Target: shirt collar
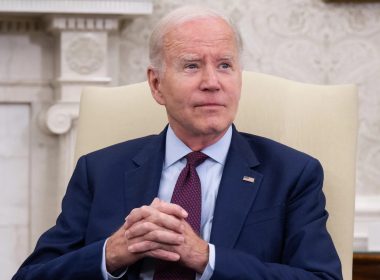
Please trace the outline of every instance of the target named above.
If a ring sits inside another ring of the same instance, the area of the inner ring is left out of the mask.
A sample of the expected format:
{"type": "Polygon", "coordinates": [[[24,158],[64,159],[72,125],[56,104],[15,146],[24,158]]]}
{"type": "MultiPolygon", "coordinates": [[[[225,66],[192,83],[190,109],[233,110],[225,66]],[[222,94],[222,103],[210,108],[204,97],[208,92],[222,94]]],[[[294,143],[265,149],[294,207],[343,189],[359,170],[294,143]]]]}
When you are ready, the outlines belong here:
{"type": "MultiPolygon", "coordinates": [[[[165,158],[163,168],[167,168],[185,156],[192,151],[189,147],[184,144],[175,134],[169,124],[166,135],[166,139],[165,158]]],[[[232,126],[230,126],[222,138],[215,143],[203,149],[202,152],[215,161],[223,165],[224,165],[230,145],[232,136],[232,126]]]]}

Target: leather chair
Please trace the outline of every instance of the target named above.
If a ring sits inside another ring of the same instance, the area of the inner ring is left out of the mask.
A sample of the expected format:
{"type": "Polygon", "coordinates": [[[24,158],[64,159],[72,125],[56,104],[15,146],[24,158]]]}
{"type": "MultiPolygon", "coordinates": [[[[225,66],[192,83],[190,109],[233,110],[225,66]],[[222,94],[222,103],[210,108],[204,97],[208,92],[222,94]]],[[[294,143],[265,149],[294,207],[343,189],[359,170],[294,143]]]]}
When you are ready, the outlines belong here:
{"type": "MultiPolygon", "coordinates": [[[[357,88],[353,85],[329,86],[305,84],[273,76],[251,72],[243,72],[243,87],[238,116],[235,122],[238,130],[264,136],[280,142],[307,153],[319,159],[323,165],[325,174],[324,189],[327,200],[327,209],[330,214],[328,222],[328,229],[333,239],[342,262],[344,279],[348,280],[352,279],[353,226],[354,206],[355,168],[357,129],[357,88]]],[[[84,89],[81,100],[75,158],[92,151],[109,145],[145,135],[159,133],[167,123],[166,112],[150,95],[148,84],[145,82],[131,85],[111,88],[89,87],[84,89]]]]}

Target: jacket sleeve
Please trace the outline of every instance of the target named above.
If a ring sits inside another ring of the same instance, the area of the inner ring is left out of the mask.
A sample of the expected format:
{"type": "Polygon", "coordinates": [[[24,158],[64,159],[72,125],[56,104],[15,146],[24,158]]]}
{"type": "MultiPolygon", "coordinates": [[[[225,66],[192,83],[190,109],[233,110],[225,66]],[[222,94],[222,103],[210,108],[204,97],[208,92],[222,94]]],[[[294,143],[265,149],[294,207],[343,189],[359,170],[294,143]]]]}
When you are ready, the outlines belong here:
{"type": "MultiPolygon", "coordinates": [[[[311,280],[316,279],[335,280],[342,279],[341,264],[330,236],[326,228],[326,222],[328,217],[328,213],[325,209],[325,198],[322,191],[323,175],[323,171],[318,161],[314,159],[310,159],[299,176],[287,199],[286,208],[284,232],[279,232],[274,234],[283,235],[283,247],[280,261],[276,262],[265,262],[258,257],[246,251],[238,250],[234,248],[224,248],[220,246],[215,248],[215,266],[212,279],[224,280],[225,279],[238,279],[297,280],[311,280]]],[[[260,242],[260,240],[251,240],[251,242],[260,242]]]]}
{"type": "Polygon", "coordinates": [[[62,211],[57,220],[56,225],[43,234],[40,238],[33,253],[25,261],[12,279],[23,279],[28,280],[36,279],[40,280],[49,279],[102,279],[101,266],[102,250],[105,240],[100,240],[87,244],[85,239],[88,220],[92,198],[92,191],[89,186],[87,176],[86,158],[82,157],[78,162],[71,179],[62,203],[62,211]]]}

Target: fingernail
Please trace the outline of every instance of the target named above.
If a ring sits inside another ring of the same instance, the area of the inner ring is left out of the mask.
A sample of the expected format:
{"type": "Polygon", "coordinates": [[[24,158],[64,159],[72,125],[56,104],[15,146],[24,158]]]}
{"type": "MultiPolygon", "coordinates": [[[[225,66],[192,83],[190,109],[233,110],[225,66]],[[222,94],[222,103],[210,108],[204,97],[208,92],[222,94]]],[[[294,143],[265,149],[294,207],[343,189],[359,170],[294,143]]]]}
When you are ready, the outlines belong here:
{"type": "Polygon", "coordinates": [[[188,214],[185,210],[182,210],[182,214],[185,218],[189,215],[188,214]]]}

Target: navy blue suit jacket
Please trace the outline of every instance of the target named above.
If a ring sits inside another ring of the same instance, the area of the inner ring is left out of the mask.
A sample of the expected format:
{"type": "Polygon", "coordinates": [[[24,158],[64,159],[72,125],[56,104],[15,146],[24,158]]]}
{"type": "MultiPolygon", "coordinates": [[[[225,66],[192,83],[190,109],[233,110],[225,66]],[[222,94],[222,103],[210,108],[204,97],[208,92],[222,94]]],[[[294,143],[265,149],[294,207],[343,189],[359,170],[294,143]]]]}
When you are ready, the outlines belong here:
{"type": "MultiPolygon", "coordinates": [[[[231,144],[224,169],[216,202],[210,242],[215,245],[216,255],[214,273],[212,279],[308,279],[342,279],[340,262],[331,239],[326,229],[326,222],[328,215],[325,209],[325,198],[322,192],[323,171],[318,161],[307,155],[265,138],[238,132],[234,129],[231,144]],[[244,175],[254,178],[254,183],[243,180],[244,175]]],[[[21,267],[13,279],[102,279],[101,272],[102,248],[105,240],[122,225],[127,214],[134,208],[151,203],[158,191],[164,155],[166,130],[159,135],[146,137],[121,143],[89,154],[79,159],[62,204],[62,211],[55,226],[41,236],[33,253],[21,267]]],[[[137,279],[140,267],[140,262],[130,267],[124,279],[137,279]]]]}

